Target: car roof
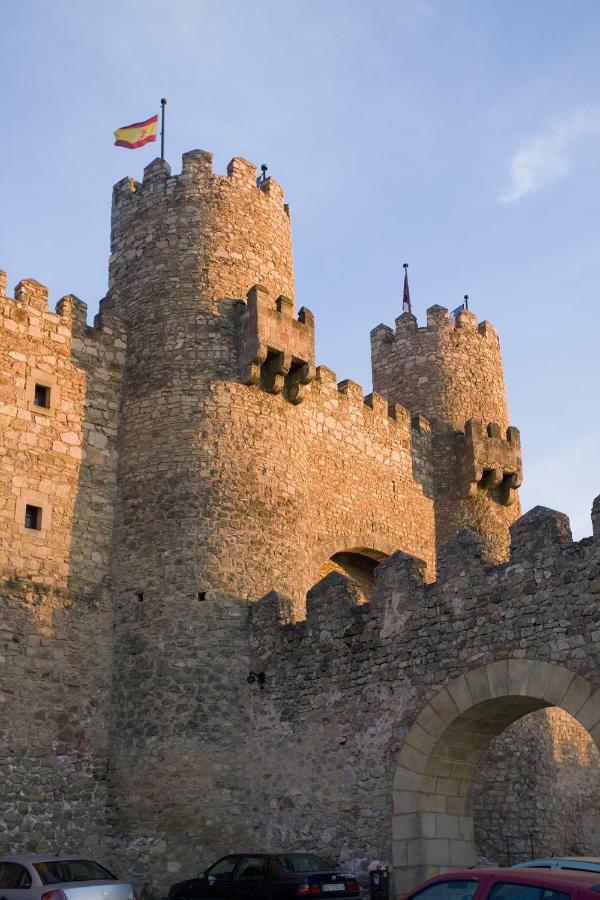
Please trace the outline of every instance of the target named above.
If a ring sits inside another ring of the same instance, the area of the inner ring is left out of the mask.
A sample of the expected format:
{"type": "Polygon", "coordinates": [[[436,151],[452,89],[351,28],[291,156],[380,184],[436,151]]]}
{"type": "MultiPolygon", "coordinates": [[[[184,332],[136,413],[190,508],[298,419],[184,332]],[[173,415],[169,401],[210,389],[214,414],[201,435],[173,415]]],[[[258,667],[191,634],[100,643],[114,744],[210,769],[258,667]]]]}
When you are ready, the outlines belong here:
{"type": "Polygon", "coordinates": [[[445,880],[472,880],[489,879],[509,881],[514,883],[523,882],[546,884],[556,883],[558,881],[564,884],[571,884],[579,886],[588,885],[592,886],[600,884],[600,873],[581,870],[557,869],[550,870],[532,869],[512,868],[487,868],[460,870],[450,872],[437,876],[428,883],[433,883],[445,880]]]}
{"type": "Polygon", "coordinates": [[[326,859],[326,857],[320,855],[320,854],[307,851],[308,852],[293,851],[295,852],[285,851],[270,851],[253,850],[249,851],[238,851],[227,854],[225,857],[220,857],[221,859],[236,856],[254,856],[277,857],[281,856],[292,857],[296,857],[313,856],[322,859],[326,859]]]}
{"type": "Polygon", "coordinates": [[[57,861],[65,860],[88,859],[90,858],[83,856],[79,853],[65,854],[66,853],[59,854],[50,852],[39,854],[9,854],[0,856],[0,861],[5,862],[16,862],[24,864],[29,863],[41,862],[59,860],[57,861]]]}
{"type": "Polygon", "coordinates": [[[536,858],[531,860],[525,860],[518,865],[528,865],[546,862],[590,862],[596,864],[600,864],[600,857],[596,856],[557,856],[553,857],[536,858]]]}

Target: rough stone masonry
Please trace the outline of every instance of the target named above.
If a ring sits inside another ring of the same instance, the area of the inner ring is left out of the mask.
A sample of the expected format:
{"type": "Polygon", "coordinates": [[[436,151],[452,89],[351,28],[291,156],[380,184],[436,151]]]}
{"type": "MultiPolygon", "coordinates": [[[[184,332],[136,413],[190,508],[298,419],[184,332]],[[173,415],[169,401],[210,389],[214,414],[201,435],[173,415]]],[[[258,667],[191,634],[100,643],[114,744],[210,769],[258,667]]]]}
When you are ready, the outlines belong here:
{"type": "Polygon", "coordinates": [[[371,332],[374,393],[314,362],[314,315],[295,303],[289,210],[274,179],[256,182],[256,167],[236,157],[224,177],[213,173],[210,153],[191,151],[177,176],[162,159],[148,165],[141,184],[127,177],[113,188],[109,291],[91,328],[84,303],[70,294],[49,311],[47,289],[27,278],[7,297],[5,273],[0,276],[0,844],[4,850],[80,849],[101,856],[151,896],[230,851],[280,848],[316,851],[360,872],[374,856],[393,861],[398,887],[484,854],[499,859],[536,852],[598,852],[599,627],[599,535],[574,545],[564,516],[538,508],[519,519],[520,435],[508,418],[499,342],[493,327],[466,310],[451,324],[444,306],[432,306],[422,328],[410,313],[371,332]],[[264,685],[247,683],[249,672],[265,673],[264,685]],[[544,799],[561,784],[561,804],[544,799]]]}

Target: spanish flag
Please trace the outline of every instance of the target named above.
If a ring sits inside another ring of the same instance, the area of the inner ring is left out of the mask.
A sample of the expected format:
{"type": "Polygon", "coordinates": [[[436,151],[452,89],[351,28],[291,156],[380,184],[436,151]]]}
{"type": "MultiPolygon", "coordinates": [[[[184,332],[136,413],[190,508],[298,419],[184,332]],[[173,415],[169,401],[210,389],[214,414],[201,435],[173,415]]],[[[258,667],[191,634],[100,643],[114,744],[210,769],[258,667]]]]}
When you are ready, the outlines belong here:
{"type": "Polygon", "coordinates": [[[115,139],[115,146],[124,147],[130,149],[136,149],[146,144],[157,140],[157,132],[158,114],[144,121],[122,127],[114,131],[115,139]]]}

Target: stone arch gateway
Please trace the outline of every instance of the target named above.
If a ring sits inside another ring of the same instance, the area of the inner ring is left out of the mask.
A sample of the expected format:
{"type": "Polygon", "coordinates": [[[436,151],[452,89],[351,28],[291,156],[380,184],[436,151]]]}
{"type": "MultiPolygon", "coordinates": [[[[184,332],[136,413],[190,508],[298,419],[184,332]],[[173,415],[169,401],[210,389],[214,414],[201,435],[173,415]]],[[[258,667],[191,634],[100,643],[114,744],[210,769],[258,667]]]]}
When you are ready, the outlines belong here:
{"type": "Polygon", "coordinates": [[[407,734],[400,751],[393,782],[393,858],[397,887],[402,890],[448,869],[472,865],[475,854],[473,828],[472,789],[481,753],[493,738],[522,716],[545,707],[556,706],[570,713],[600,745],[600,690],[594,690],[588,681],[562,666],[526,659],[506,659],[473,669],[449,682],[422,710],[407,734]]]}

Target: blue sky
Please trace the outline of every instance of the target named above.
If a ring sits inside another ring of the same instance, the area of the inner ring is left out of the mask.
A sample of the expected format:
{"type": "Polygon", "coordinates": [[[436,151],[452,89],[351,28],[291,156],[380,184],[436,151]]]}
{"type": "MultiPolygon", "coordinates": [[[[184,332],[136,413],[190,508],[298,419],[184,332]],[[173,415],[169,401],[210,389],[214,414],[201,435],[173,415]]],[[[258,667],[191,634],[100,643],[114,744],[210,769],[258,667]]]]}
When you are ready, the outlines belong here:
{"type": "Polygon", "coordinates": [[[267,0],[118,0],[1,0],[0,98],[2,105],[0,267],[7,269],[10,288],[23,277],[34,277],[50,286],[53,305],[65,292],[77,293],[94,312],[106,289],[111,185],[125,175],[138,177],[156,152],[154,144],[133,152],[111,146],[114,128],[157,113],[161,95],[169,98],[167,158],[178,172],[181,153],[196,147],[214,152],[217,172],[236,154],[267,164],[292,205],[298,304],[310,307],[316,315],[318,361],[370,388],[369,330],[381,321],[391,324],[401,310],[402,262],[409,261],[413,304],[421,323],[430,304],[457,305],[466,291],[479,318],[493,321],[501,336],[512,420],[522,431],[525,469],[523,509],[540,503],[569,513],[576,537],[591,533],[589,512],[594,495],[600,493],[600,425],[596,413],[600,386],[598,268],[600,257],[600,4],[595,0],[267,0]]]}

